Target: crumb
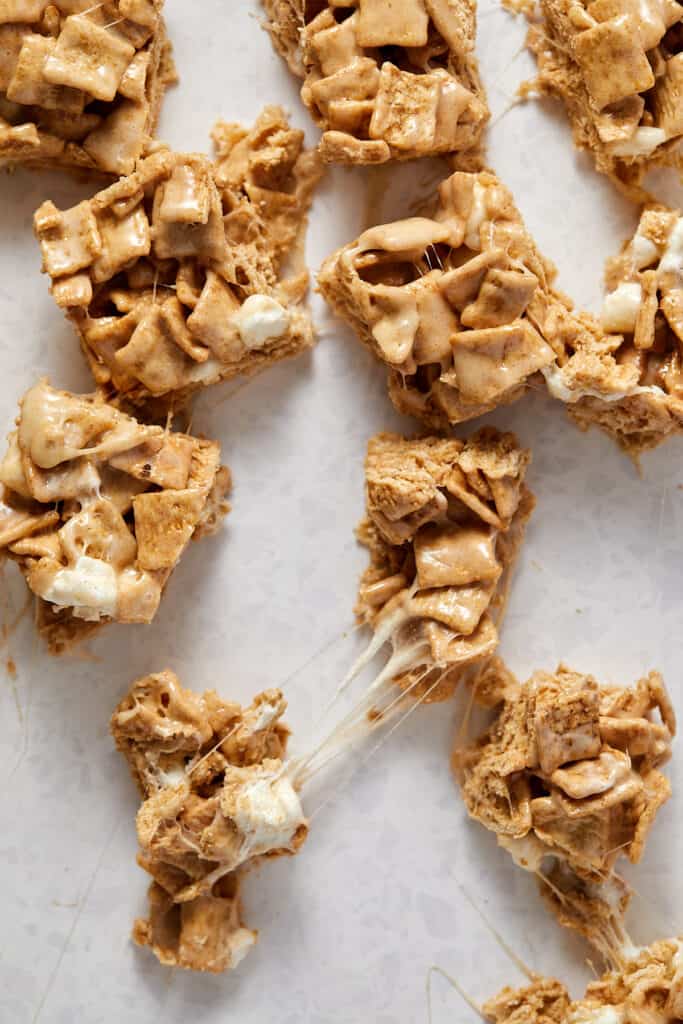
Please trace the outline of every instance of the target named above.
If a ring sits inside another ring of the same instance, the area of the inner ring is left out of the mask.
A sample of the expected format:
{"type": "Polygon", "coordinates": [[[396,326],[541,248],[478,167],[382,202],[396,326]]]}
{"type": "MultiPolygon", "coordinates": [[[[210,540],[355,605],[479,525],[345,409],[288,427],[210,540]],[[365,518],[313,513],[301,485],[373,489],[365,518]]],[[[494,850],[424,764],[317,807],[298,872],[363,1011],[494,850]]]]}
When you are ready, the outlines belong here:
{"type": "Polygon", "coordinates": [[[425,0],[408,0],[393,6],[378,0],[347,0],[342,11],[338,3],[325,0],[310,7],[302,0],[263,0],[268,19],[266,25],[276,50],[284,57],[293,73],[304,80],[300,96],[323,133],[319,151],[325,161],[369,165],[438,154],[463,155],[481,163],[481,138],[489,113],[475,55],[476,7],[467,0],[425,0]]]}
{"type": "Polygon", "coordinates": [[[155,418],[182,407],[192,393],[215,382],[260,369],[309,348],[314,340],[312,323],[303,306],[309,280],[297,249],[302,245],[308,208],[322,169],[318,157],[303,148],[303,133],[290,128],[281,107],[266,107],[251,130],[220,121],[214,128],[215,160],[199,154],[176,154],[163,146],[137,164],[133,173],[67,211],[60,211],[50,200],[43,203],[34,216],[34,229],[41,248],[43,271],[50,275],[52,295],[76,328],[95,383],[108,397],[153,410],[155,418]]]}
{"type": "Polygon", "coordinates": [[[111,728],[117,747],[127,761],[144,801],[137,816],[139,863],[154,879],[149,891],[149,918],[135,921],[133,936],[137,944],[150,946],[162,964],[216,973],[236,967],[256,942],[257,934],[242,924],[239,893],[242,876],[261,857],[298,852],[309,830],[297,794],[282,765],[290,730],[280,721],[287,704],[279,690],[261,692],[249,707],[223,701],[214,690],[200,695],[183,687],[169,669],[136,681],[111,718],[111,728]]]}
{"type": "Polygon", "coordinates": [[[379,434],[369,441],[366,463],[366,517],[358,528],[359,541],[369,549],[370,565],[361,578],[356,613],[359,620],[373,627],[376,638],[385,635],[393,646],[394,681],[417,697],[426,693],[430,701],[447,699],[469,665],[482,664],[498,646],[497,624],[503,612],[512,570],[534,502],[524,480],[531,453],[519,446],[515,437],[486,427],[465,441],[435,437],[407,440],[393,434],[379,434]]]}
{"type": "Polygon", "coordinates": [[[16,562],[37,602],[37,625],[53,654],[75,646],[108,621],[148,623],[154,618],[165,585],[194,532],[215,525],[225,506],[224,496],[230,485],[229,473],[219,466],[220,450],[217,443],[141,423],[107,403],[100,395],[79,396],[55,389],[43,380],[28,391],[21,402],[17,425],[0,466],[2,526],[0,533],[0,552],[16,562]]]}
{"type": "Polygon", "coordinates": [[[91,4],[49,4],[27,0],[13,0],[0,6],[0,164],[21,164],[46,168],[63,168],[109,176],[132,173],[137,160],[150,152],[165,89],[177,79],[162,13],[163,0],[123,0],[91,4]]]}
{"type": "Polygon", "coordinates": [[[6,661],[6,670],[9,677],[14,681],[17,677],[17,669],[16,664],[13,658],[8,657],[6,661]]]}

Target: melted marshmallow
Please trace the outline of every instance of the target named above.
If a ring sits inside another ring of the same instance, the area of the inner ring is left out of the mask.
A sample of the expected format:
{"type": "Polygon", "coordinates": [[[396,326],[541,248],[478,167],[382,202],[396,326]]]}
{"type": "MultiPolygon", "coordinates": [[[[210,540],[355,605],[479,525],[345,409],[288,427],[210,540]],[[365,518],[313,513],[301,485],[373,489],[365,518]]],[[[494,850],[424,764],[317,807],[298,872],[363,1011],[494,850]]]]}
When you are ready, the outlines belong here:
{"type": "Polygon", "coordinates": [[[585,397],[593,397],[605,402],[615,402],[640,394],[663,395],[662,389],[656,386],[646,386],[636,385],[625,390],[606,393],[591,388],[583,387],[569,388],[564,382],[561,369],[555,366],[541,368],[549,391],[552,396],[566,403],[574,403],[585,397]]]}
{"type": "Polygon", "coordinates": [[[61,569],[56,573],[50,584],[39,596],[56,606],[73,608],[76,617],[89,621],[98,621],[102,616],[115,617],[117,602],[117,580],[114,568],[104,561],[82,554],[76,561],[74,567],[61,569]]]}
{"type": "Polygon", "coordinates": [[[667,133],[661,128],[644,126],[637,128],[630,139],[613,143],[608,148],[613,156],[632,157],[648,156],[659,146],[667,140],[667,133]]]}
{"type": "Polygon", "coordinates": [[[232,318],[238,328],[242,342],[249,350],[263,347],[268,341],[282,337],[288,331],[290,324],[289,314],[285,308],[273,298],[265,295],[257,294],[248,297],[232,318]]]}
{"type": "Polygon", "coordinates": [[[640,283],[628,282],[621,284],[613,291],[605,296],[601,316],[602,326],[606,331],[616,333],[631,332],[635,330],[636,322],[642,299],[642,289],[640,283]]]}
{"type": "Polygon", "coordinates": [[[292,849],[295,834],[305,820],[300,800],[289,779],[279,772],[265,772],[257,778],[245,784],[237,799],[233,820],[244,837],[243,859],[282,849],[292,849]]]}

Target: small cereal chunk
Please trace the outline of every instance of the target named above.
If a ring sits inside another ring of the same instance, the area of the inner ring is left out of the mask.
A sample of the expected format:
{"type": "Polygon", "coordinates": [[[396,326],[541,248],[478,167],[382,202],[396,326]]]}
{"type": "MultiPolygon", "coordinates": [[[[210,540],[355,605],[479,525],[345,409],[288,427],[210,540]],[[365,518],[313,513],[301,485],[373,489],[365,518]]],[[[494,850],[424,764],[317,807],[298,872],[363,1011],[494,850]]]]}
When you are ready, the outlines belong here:
{"type": "MultiPolygon", "coordinates": [[[[162,14],[163,0],[118,0],[114,3],[61,2],[49,5],[45,0],[0,0],[0,128],[0,164],[22,163],[43,167],[65,167],[107,175],[129,174],[150,148],[165,89],[176,77],[162,14]]],[[[68,289],[62,289],[64,304],[68,289]]]]}
{"type": "Polygon", "coordinates": [[[243,875],[256,857],[298,852],[309,830],[297,793],[283,763],[289,731],[280,719],[287,706],[279,690],[269,690],[257,695],[250,707],[222,701],[213,690],[200,695],[184,688],[170,669],[136,681],[111,718],[111,728],[117,747],[127,761],[144,800],[136,820],[141,851],[137,861],[154,879],[149,891],[149,919],[135,921],[133,936],[138,944],[150,946],[162,964],[215,973],[236,967],[256,942],[256,934],[242,925],[239,891],[243,875]]]}
{"type": "Polygon", "coordinates": [[[263,0],[268,18],[267,26],[276,49],[284,56],[293,72],[304,80],[300,96],[323,133],[319,151],[326,161],[356,164],[371,164],[443,153],[464,154],[469,160],[478,159],[482,133],[489,114],[475,56],[475,6],[467,0],[402,0],[388,4],[382,0],[346,0],[342,6],[332,0],[310,5],[301,0],[263,0]]]}
{"type": "Polygon", "coordinates": [[[400,686],[433,701],[446,699],[465,675],[466,666],[483,666],[498,644],[497,622],[502,614],[512,570],[534,500],[524,482],[530,452],[520,448],[514,436],[485,428],[466,442],[435,437],[409,441],[392,434],[380,434],[370,440],[366,462],[366,517],[357,529],[360,541],[369,549],[370,565],[361,578],[356,612],[360,621],[373,627],[376,639],[383,636],[392,643],[396,671],[386,673],[400,686]]]}
{"type": "Polygon", "coordinates": [[[37,601],[39,626],[52,653],[60,653],[84,639],[105,621],[150,622],[155,614],[166,583],[193,533],[210,532],[220,515],[228,510],[223,498],[230,485],[229,474],[219,466],[219,446],[215,443],[141,424],[104,401],[101,396],[78,396],[53,389],[43,380],[23,396],[16,431],[10,435],[8,450],[0,466],[0,482],[3,488],[0,551],[17,563],[37,601]]]}
{"type": "MultiPolygon", "coordinates": [[[[239,374],[255,372],[282,358],[298,354],[314,344],[313,326],[303,303],[307,287],[306,270],[285,278],[282,264],[299,249],[314,188],[322,171],[319,159],[303,148],[303,133],[291,129],[280,107],[266,107],[251,132],[222,122],[214,130],[217,160],[198,154],[175,154],[164,148],[136,164],[134,171],[90,199],[62,213],[48,200],[35,212],[34,225],[54,298],[76,326],[94,378],[107,395],[138,405],[154,402],[153,413],[182,406],[196,389],[239,374]]],[[[125,100],[110,117],[120,119],[120,131],[102,123],[86,145],[102,145],[113,170],[125,170],[133,137],[125,100]]]]}
{"type": "Polygon", "coordinates": [[[565,0],[540,0],[541,18],[532,24],[528,42],[538,61],[539,77],[534,84],[540,92],[557,95],[565,104],[577,146],[591,151],[598,170],[612,178],[618,186],[633,196],[642,195],[641,182],[648,169],[660,164],[678,164],[677,143],[683,133],[680,111],[681,88],[683,84],[680,24],[683,8],[674,0],[565,0]]]}
{"type": "Polygon", "coordinates": [[[516,683],[501,663],[492,670],[500,676],[499,683],[487,678],[487,689],[500,699],[494,723],[470,746],[454,748],[452,763],[469,814],[497,835],[499,843],[521,867],[538,874],[546,902],[562,924],[580,931],[609,959],[611,937],[624,935],[623,914],[631,897],[628,889],[614,872],[614,865],[623,852],[633,863],[639,860],[657,812],[670,795],[669,782],[659,769],[669,758],[676,725],[673,711],[661,677],[654,671],[631,688],[603,685],[560,664],[555,674],[537,672],[525,684],[516,683]]]}

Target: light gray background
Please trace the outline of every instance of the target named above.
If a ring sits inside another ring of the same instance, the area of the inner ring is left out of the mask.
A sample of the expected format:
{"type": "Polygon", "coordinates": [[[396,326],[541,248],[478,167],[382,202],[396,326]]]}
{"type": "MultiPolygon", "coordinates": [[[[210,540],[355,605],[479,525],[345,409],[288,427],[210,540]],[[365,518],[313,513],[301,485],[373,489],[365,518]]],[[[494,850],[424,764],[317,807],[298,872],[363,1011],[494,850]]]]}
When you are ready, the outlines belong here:
{"type": "MultiPolygon", "coordinates": [[[[421,709],[366,763],[318,817],[301,856],[268,864],[250,878],[244,891],[247,924],[260,930],[260,943],[235,973],[216,977],[169,972],[128,940],[133,917],[143,911],[146,878],[134,863],[136,794],[108,733],[109,714],[133,678],[169,665],[190,685],[247,701],[259,688],[287,683],[294,751],[306,749],[323,705],[358,645],[349,630],[357,577],[365,562],[352,534],[362,510],[362,463],[367,436],[381,428],[404,427],[385,396],[383,371],[314,298],[321,340],[313,355],[278,367],[242,386],[236,381],[212,390],[196,406],[195,427],[220,440],[235,477],[234,510],[219,538],[191,546],[169,587],[155,624],[148,627],[111,627],[91,645],[92,659],[56,661],[43,654],[25,618],[1,654],[16,659],[18,679],[2,674],[0,740],[5,777],[0,797],[0,1020],[9,1024],[150,1024],[154,1022],[421,1022],[427,1019],[425,983],[429,965],[441,965],[478,1000],[519,977],[466,897],[467,893],[533,968],[567,976],[577,990],[588,978],[585,947],[557,929],[538,905],[533,880],[518,872],[490,836],[466,820],[447,767],[458,702],[421,709]]],[[[676,439],[643,460],[643,479],[605,436],[579,434],[557,405],[537,394],[490,419],[516,431],[535,453],[530,482],[540,499],[514,585],[502,650],[519,675],[564,660],[605,680],[629,683],[652,666],[661,667],[680,707],[680,553],[682,441],[676,439]]],[[[550,104],[527,103],[505,113],[518,83],[534,70],[522,47],[525,28],[488,0],[481,4],[479,51],[494,117],[489,135],[491,164],[509,186],[541,248],[560,267],[560,283],[579,304],[599,308],[603,261],[635,226],[636,212],[573,151],[565,120],[550,104]]],[[[179,149],[204,149],[215,118],[251,120],[265,102],[282,101],[315,139],[290,77],[258,27],[254,0],[167,1],[167,13],[182,82],[166,100],[159,134],[179,149]]],[[[49,297],[31,230],[32,210],[46,197],[69,204],[88,191],[62,176],[18,172],[0,179],[0,429],[9,432],[20,394],[44,373],[57,385],[84,390],[90,386],[74,337],[49,297]]],[[[368,222],[398,215],[437,178],[426,164],[391,170],[330,172],[314,204],[307,252],[311,268],[368,222]]],[[[631,874],[641,894],[632,913],[634,938],[642,943],[681,927],[679,793],[660,815],[643,865],[631,874]]],[[[438,977],[434,983],[434,1024],[474,1018],[457,994],[438,977]]],[[[7,567],[2,588],[5,622],[17,615],[25,596],[13,566],[7,567]]],[[[675,789],[682,776],[680,759],[670,767],[675,789]]]]}

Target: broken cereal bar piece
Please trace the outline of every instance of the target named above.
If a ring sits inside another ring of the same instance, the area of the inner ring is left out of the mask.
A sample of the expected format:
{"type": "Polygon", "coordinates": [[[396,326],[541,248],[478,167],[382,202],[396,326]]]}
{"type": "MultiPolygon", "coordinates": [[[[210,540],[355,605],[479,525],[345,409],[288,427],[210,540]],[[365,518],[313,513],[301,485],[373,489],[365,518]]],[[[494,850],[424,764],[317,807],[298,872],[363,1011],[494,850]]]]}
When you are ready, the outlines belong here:
{"type": "Polygon", "coordinates": [[[72,168],[110,176],[132,173],[137,160],[150,150],[165,88],[177,79],[162,14],[163,0],[109,0],[93,4],[83,0],[1,0],[0,5],[0,164],[22,164],[47,168],[72,168]]]}
{"type": "Polygon", "coordinates": [[[444,153],[477,157],[482,133],[489,114],[475,56],[476,7],[470,0],[406,0],[390,4],[380,0],[325,0],[311,4],[303,0],[263,0],[273,44],[303,83],[300,96],[323,133],[319,150],[324,160],[349,164],[380,164],[392,159],[407,159],[444,153]]]}
{"type": "Polygon", "coordinates": [[[256,941],[257,934],[242,925],[239,892],[242,877],[258,857],[297,852],[309,831],[298,796],[283,763],[289,731],[279,719],[287,706],[279,690],[261,692],[249,707],[223,701],[214,690],[201,695],[182,687],[173,672],[167,670],[137,680],[111,717],[111,728],[117,747],[125,757],[144,800],[136,818],[140,852],[137,861],[154,879],[149,891],[149,918],[135,922],[134,941],[151,947],[162,964],[215,973],[236,967],[256,941]]]}
{"type": "Polygon", "coordinates": [[[654,203],[643,208],[637,231],[624,245],[620,254],[608,262],[606,277],[607,292],[599,322],[572,342],[568,337],[564,355],[558,359],[558,365],[544,371],[550,393],[567,403],[571,416],[583,430],[596,425],[609,434],[632,456],[655,446],[683,428],[683,377],[681,354],[683,335],[683,219],[678,211],[654,203]]]}
{"type": "Polygon", "coordinates": [[[595,679],[560,665],[555,673],[536,672],[525,684],[511,685],[511,675],[506,669],[498,692],[504,696],[492,724],[477,741],[464,748],[456,745],[452,762],[469,815],[493,832],[518,865],[538,875],[546,901],[562,923],[581,932],[608,958],[605,935],[624,936],[623,915],[631,893],[613,869],[621,853],[634,863],[639,861],[657,812],[670,795],[670,784],[659,768],[669,759],[676,726],[672,705],[660,675],[654,671],[630,688],[598,684],[595,679]]]}
{"type": "Polygon", "coordinates": [[[48,200],[36,212],[33,225],[40,244],[44,271],[50,276],[52,297],[74,323],[96,384],[108,393],[137,404],[154,401],[158,407],[178,408],[195,390],[242,373],[253,373],[282,358],[298,354],[313,344],[313,326],[302,306],[309,279],[303,271],[284,278],[284,264],[301,239],[314,187],[321,173],[317,156],[303,149],[303,133],[291,130],[281,108],[267,107],[249,132],[235,124],[219,123],[214,130],[217,153],[215,162],[200,154],[177,154],[163,148],[137,164],[133,173],[68,211],[60,211],[48,200]]]}
{"type": "Polygon", "coordinates": [[[79,396],[55,389],[43,380],[26,393],[0,469],[1,498],[0,553],[16,561],[37,601],[37,624],[52,653],[61,653],[81,641],[105,622],[149,623],[155,615],[166,583],[194,532],[210,532],[229,509],[224,497],[231,485],[228,471],[219,465],[220,449],[217,443],[143,424],[113,407],[97,395],[79,396]]]}
{"type": "Polygon", "coordinates": [[[556,360],[553,343],[557,322],[569,317],[569,303],[552,287],[556,269],[539,254],[508,191],[492,173],[456,173],[440,185],[437,206],[432,217],[415,217],[370,229],[326,260],[318,278],[321,291],[333,310],[351,325],[359,337],[389,369],[388,389],[395,407],[437,428],[471,419],[522,396],[531,378],[556,360]]]}
{"type": "Polygon", "coordinates": [[[356,611],[359,620],[373,628],[372,648],[387,640],[394,650],[382,674],[413,694],[434,701],[450,697],[466,666],[482,666],[498,646],[498,624],[502,616],[512,571],[535,500],[523,481],[531,455],[512,436],[486,427],[465,442],[452,438],[429,437],[409,441],[393,434],[380,434],[370,440],[366,462],[367,513],[357,533],[370,554],[370,565],[361,580],[356,611]]]}
{"type": "Polygon", "coordinates": [[[576,146],[590,151],[600,172],[607,174],[617,185],[635,197],[645,173],[656,165],[679,163],[678,145],[683,134],[683,35],[681,29],[683,6],[675,0],[617,2],[613,0],[540,0],[541,17],[532,23],[528,43],[538,62],[539,78],[533,83],[540,91],[558,96],[565,104],[576,146]]]}

